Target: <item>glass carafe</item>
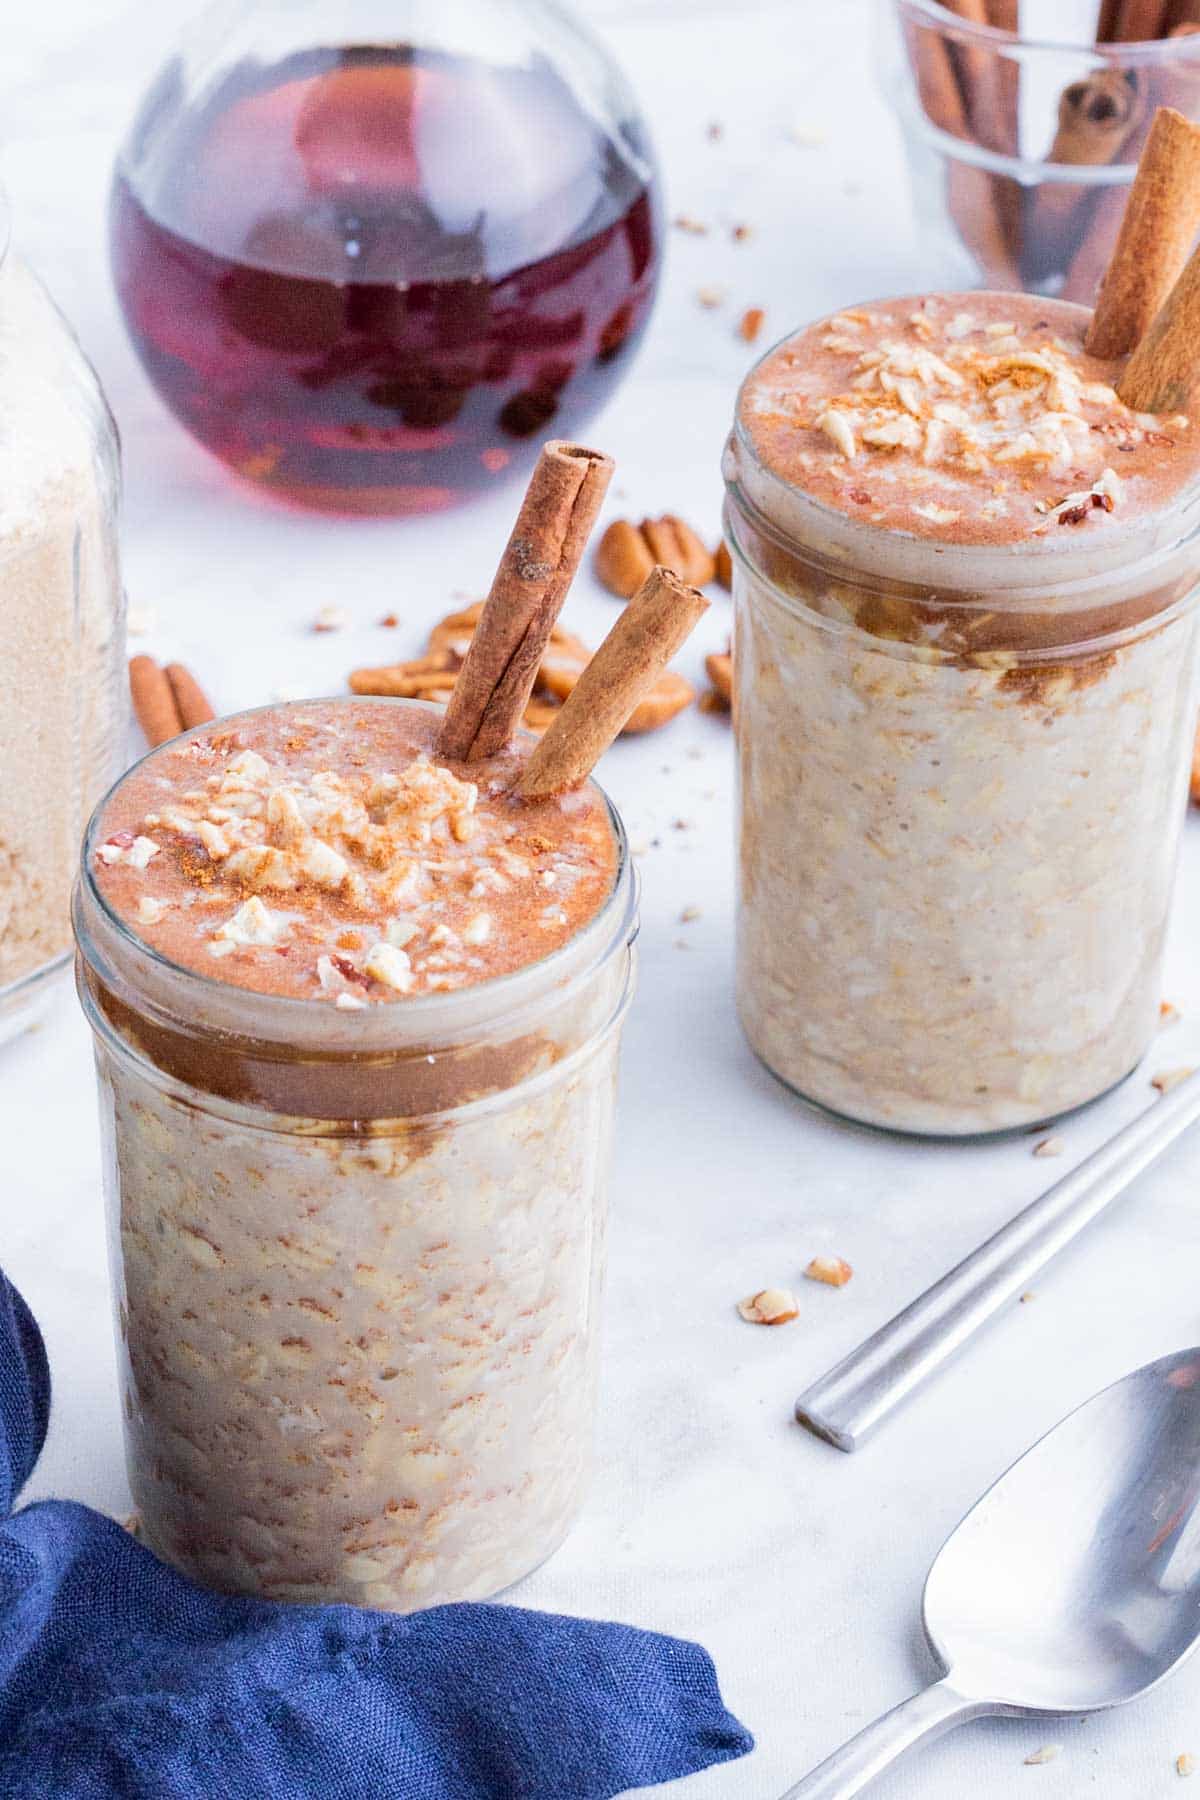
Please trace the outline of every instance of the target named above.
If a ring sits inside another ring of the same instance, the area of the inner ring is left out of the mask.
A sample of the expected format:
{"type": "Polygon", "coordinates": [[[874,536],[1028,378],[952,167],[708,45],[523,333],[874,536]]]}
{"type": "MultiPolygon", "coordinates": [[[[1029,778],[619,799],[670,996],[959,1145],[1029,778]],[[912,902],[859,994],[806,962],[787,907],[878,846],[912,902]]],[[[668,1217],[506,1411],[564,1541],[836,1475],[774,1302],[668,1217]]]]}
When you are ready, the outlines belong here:
{"type": "Polygon", "coordinates": [[[289,501],[346,512],[427,512],[473,497],[527,467],[545,436],[577,435],[619,383],[649,317],[660,263],[661,229],[652,156],[630,92],[605,51],[551,0],[224,0],[207,10],[150,85],[116,164],[110,238],[116,286],[133,343],[160,396],[196,439],[238,474],[289,501]]]}

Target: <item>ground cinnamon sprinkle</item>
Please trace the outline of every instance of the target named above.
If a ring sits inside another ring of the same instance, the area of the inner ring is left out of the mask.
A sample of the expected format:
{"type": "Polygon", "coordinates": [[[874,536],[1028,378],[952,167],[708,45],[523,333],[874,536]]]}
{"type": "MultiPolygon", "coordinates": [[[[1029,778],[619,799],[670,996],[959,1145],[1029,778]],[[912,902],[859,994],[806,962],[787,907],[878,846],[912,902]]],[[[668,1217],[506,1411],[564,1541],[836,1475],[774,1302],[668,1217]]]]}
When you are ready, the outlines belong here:
{"type": "Polygon", "coordinates": [[[262,992],[325,999],[347,1011],[413,994],[453,990],[508,973],[555,950],[595,913],[613,887],[617,851],[604,802],[589,786],[555,801],[519,802],[511,792],[524,758],[519,750],[477,764],[445,766],[430,759],[441,715],[420,705],[344,700],[305,705],[298,730],[296,708],[263,711],[209,734],[166,745],[128,778],[105,814],[90,855],[101,894],[161,955],[218,979],[262,992]]]}

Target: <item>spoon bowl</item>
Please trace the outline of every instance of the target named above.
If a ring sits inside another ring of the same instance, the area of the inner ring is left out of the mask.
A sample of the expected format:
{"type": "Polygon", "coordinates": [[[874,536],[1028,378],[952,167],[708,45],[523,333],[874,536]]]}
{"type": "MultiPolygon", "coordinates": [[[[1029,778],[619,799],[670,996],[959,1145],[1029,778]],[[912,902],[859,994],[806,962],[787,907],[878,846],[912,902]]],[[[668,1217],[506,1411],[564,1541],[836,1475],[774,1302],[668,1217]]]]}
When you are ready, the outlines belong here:
{"type": "Polygon", "coordinates": [[[1101,1710],[1134,1700],[1172,1672],[1200,1640],[1200,1347],[1151,1362],[1089,1400],[1041,1439],[986,1492],[943,1545],[926,1579],[923,1626],[944,1678],[873,1725],[785,1795],[783,1800],[849,1800],[908,1747],[985,1713],[1040,1716],[1101,1710]]]}

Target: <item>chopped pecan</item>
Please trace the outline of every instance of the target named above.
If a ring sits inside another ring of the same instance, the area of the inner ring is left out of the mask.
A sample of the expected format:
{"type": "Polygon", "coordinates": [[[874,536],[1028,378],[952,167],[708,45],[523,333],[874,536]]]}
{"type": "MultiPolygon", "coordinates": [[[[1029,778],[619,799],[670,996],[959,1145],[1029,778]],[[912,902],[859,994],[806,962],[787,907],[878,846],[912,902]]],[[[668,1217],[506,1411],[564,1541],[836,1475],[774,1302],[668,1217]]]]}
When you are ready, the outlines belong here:
{"type": "Polygon", "coordinates": [[[706,658],[706,668],[714,693],[724,709],[728,709],[732,704],[732,681],[733,673],[731,652],[709,654],[706,658]]]}
{"type": "Polygon", "coordinates": [[[757,341],[765,321],[765,310],[760,307],[750,307],[742,314],[737,327],[737,334],[745,343],[752,344],[757,341]]]}
{"type": "Polygon", "coordinates": [[[715,579],[719,585],[729,591],[732,587],[732,567],[731,556],[727,543],[722,539],[715,549],[714,558],[715,579]]]}
{"type": "Polygon", "coordinates": [[[853,1270],[845,1260],[839,1257],[814,1257],[805,1268],[804,1273],[807,1278],[835,1287],[845,1286],[852,1278],[853,1270]]]}
{"type": "Polygon", "coordinates": [[[448,650],[440,650],[402,663],[378,668],[361,669],[351,672],[349,684],[356,694],[425,699],[448,695],[455,683],[461,660],[448,650]]]}
{"type": "Polygon", "coordinates": [[[798,1306],[794,1296],[788,1290],[767,1288],[739,1302],[737,1310],[742,1318],[748,1322],[762,1325],[777,1326],[794,1320],[798,1315],[798,1306]]]}
{"type": "Polygon", "coordinates": [[[664,515],[657,519],[644,519],[638,527],[628,520],[614,521],[602,535],[596,551],[595,568],[598,579],[614,594],[627,599],[633,596],[656,564],[661,564],[690,585],[700,587],[714,579],[715,559],[692,528],[675,515],[664,515]]]}

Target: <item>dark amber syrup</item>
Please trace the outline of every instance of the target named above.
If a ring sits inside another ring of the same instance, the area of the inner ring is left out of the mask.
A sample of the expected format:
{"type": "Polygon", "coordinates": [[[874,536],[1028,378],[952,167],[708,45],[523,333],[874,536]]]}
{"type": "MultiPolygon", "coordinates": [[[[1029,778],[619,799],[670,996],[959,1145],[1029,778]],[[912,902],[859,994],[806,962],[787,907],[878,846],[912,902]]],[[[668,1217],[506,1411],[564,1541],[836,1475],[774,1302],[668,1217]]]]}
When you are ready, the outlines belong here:
{"type": "MultiPolygon", "coordinates": [[[[577,435],[615,387],[649,317],[662,237],[646,152],[633,131],[608,137],[546,63],[513,70],[402,47],[307,51],[269,69],[242,64],[141,160],[137,134],[115,182],[110,228],[117,290],[137,352],[160,395],[191,433],[236,472],[302,504],[363,511],[425,512],[471,497],[529,463],[544,437],[577,435]]],[[[143,111],[143,137],[155,129],[155,94],[143,111]]]]}

